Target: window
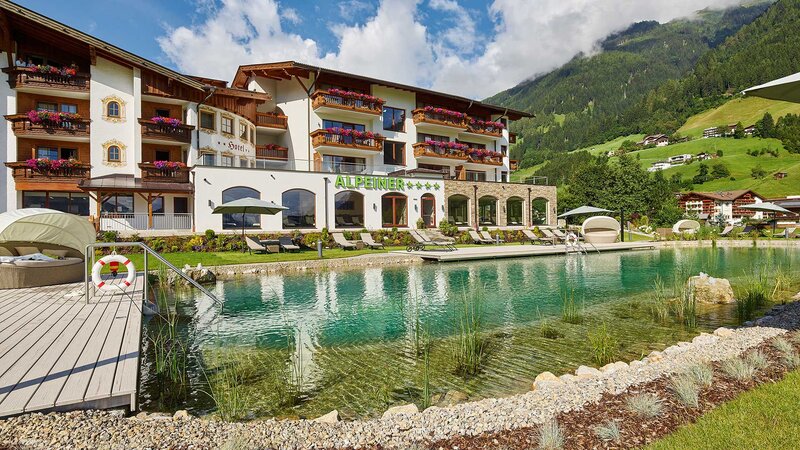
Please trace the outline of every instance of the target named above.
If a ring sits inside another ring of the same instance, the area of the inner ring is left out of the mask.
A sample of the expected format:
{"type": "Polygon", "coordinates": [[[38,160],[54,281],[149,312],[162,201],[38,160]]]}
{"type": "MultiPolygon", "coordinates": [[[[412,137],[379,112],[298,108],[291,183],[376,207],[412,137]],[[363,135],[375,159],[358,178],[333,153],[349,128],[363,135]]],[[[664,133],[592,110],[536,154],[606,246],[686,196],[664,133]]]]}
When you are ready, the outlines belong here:
{"type": "Polygon", "coordinates": [[[366,169],[366,159],[364,158],[337,156],[335,155],[323,155],[322,168],[322,172],[352,174],[357,174],[364,173],[366,169]]]}
{"type": "Polygon", "coordinates": [[[475,171],[467,170],[465,175],[465,179],[469,181],[486,181],[486,172],[480,171],[475,171]]]}
{"type": "Polygon", "coordinates": [[[468,201],[468,197],[461,195],[454,195],[448,198],[448,221],[452,224],[459,226],[465,226],[469,224],[468,201]]]}
{"type": "Polygon", "coordinates": [[[509,173],[505,171],[502,171],[501,174],[501,181],[505,183],[509,182],[509,173]]]}
{"type": "Polygon", "coordinates": [[[247,158],[245,157],[240,157],[239,160],[239,167],[245,167],[245,168],[249,166],[249,162],[247,158]]]}
{"type": "Polygon", "coordinates": [[[184,197],[173,197],[173,214],[186,214],[189,212],[188,203],[188,198],[184,197]]]}
{"type": "Polygon", "coordinates": [[[201,128],[214,131],[215,129],[215,113],[206,111],[200,111],[200,126],[201,128]]]}
{"type": "Polygon", "coordinates": [[[111,101],[107,103],[107,114],[105,114],[109,117],[115,118],[119,118],[120,116],[120,104],[116,101],[111,101]]]}
{"type": "Polygon", "coordinates": [[[62,159],[78,159],[78,150],[73,148],[61,148],[60,150],[60,154],[62,159]]]}
{"type": "Polygon", "coordinates": [[[160,117],[170,117],[170,111],[167,109],[162,109],[159,108],[155,109],[155,116],[160,117]]]}
{"type": "Polygon", "coordinates": [[[107,154],[107,160],[111,162],[120,162],[121,160],[121,151],[119,147],[115,145],[113,145],[108,147],[107,154]]]}
{"type": "Polygon", "coordinates": [[[227,167],[233,167],[234,160],[233,156],[229,155],[222,155],[221,157],[220,166],[227,167]]]}
{"type": "Polygon", "coordinates": [[[427,228],[436,228],[436,206],[435,197],[431,194],[424,194],[421,198],[421,206],[422,218],[427,228]]]}
{"type": "MultiPolygon", "coordinates": [[[[223,222],[223,229],[241,229],[242,227],[251,229],[260,227],[260,214],[240,214],[223,214],[222,220],[223,222]]],[[[248,187],[234,187],[222,191],[222,203],[226,203],[235,200],[246,198],[251,198],[260,199],[260,192],[248,187]]]]}
{"type": "Polygon", "coordinates": [[[202,155],[201,153],[200,161],[201,165],[206,166],[214,166],[215,164],[215,154],[213,153],[203,153],[202,155]]]}
{"type": "Polygon", "coordinates": [[[60,111],[66,113],[77,114],[77,105],[75,104],[71,104],[65,103],[60,105],[60,111]]]}
{"type": "Polygon", "coordinates": [[[155,150],[155,158],[153,158],[157,161],[170,161],[170,152],[167,150],[155,150]]]}
{"type": "Polygon", "coordinates": [[[464,141],[459,141],[459,142],[467,145],[471,148],[476,149],[486,149],[486,144],[475,143],[464,141]]]}
{"type": "Polygon", "coordinates": [[[393,141],[384,141],[383,150],[383,164],[400,165],[405,165],[405,156],[404,151],[405,147],[405,143],[393,141]]]}
{"type": "Polygon", "coordinates": [[[335,228],[364,228],[364,198],[362,194],[352,191],[345,191],[335,194],[335,228]]]}
{"type": "Polygon", "coordinates": [[[382,223],[384,227],[403,227],[407,226],[407,197],[404,195],[396,193],[389,193],[382,196],[382,223]]]}
{"type": "Polygon", "coordinates": [[[507,226],[518,226],[523,225],[523,199],[518,197],[510,197],[506,202],[507,226]]]}
{"type": "Polygon", "coordinates": [[[343,122],[327,120],[323,120],[323,129],[330,128],[336,128],[351,129],[359,131],[366,131],[365,125],[343,122]]]}
{"type": "Polygon", "coordinates": [[[46,159],[55,160],[59,159],[59,152],[58,148],[50,147],[38,147],[36,151],[36,158],[42,158],[46,159]]]}
{"type": "Polygon", "coordinates": [[[248,129],[247,125],[241,122],[239,124],[239,135],[240,139],[247,140],[248,138],[248,129]]]}
{"type": "Polygon", "coordinates": [[[316,210],[315,199],[315,194],[309,191],[301,189],[294,189],[283,192],[282,197],[282,205],[288,209],[283,211],[283,229],[308,228],[315,228],[315,214],[316,210]]]}
{"type": "Polygon", "coordinates": [[[46,102],[37,102],[37,106],[36,109],[40,111],[44,111],[57,112],[58,110],[58,106],[56,103],[46,102]]]}
{"type": "Polygon", "coordinates": [[[114,194],[103,199],[100,211],[108,213],[130,214],[134,212],[134,203],[132,194],[114,194]]]}
{"type": "Polygon", "coordinates": [[[233,119],[229,117],[224,117],[223,115],[221,122],[221,132],[227,134],[232,135],[233,133],[233,119]]]}
{"type": "Polygon", "coordinates": [[[405,132],[405,110],[391,107],[383,106],[383,129],[388,131],[405,132]]]}
{"type": "Polygon", "coordinates": [[[484,196],[479,199],[478,205],[479,225],[497,225],[497,199],[490,196],[484,196]]]}
{"type": "Polygon", "coordinates": [[[422,133],[418,133],[418,137],[417,142],[424,142],[428,140],[439,142],[449,142],[449,138],[446,136],[434,135],[422,133]]]}
{"type": "Polygon", "coordinates": [[[548,223],[547,219],[547,215],[548,207],[549,203],[547,199],[541,198],[536,198],[531,201],[531,226],[544,224],[548,223]]]}
{"type": "Polygon", "coordinates": [[[506,145],[501,145],[501,152],[504,157],[507,156],[508,152],[508,146],[506,145]]]}
{"type": "Polygon", "coordinates": [[[33,191],[24,191],[22,194],[23,208],[48,208],[82,216],[89,216],[89,195],[85,193],[51,192],[33,191]]]}
{"type": "Polygon", "coordinates": [[[154,197],[152,200],[152,210],[153,214],[165,214],[164,200],[163,196],[157,196],[159,197],[154,197]]]}

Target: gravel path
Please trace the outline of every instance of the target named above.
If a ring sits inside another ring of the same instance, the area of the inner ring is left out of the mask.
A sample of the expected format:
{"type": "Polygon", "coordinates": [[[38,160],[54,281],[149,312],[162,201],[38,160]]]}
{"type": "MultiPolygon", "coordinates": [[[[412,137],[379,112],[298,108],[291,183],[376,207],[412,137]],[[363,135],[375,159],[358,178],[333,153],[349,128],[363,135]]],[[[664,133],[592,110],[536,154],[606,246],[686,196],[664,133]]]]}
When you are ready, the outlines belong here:
{"type": "Polygon", "coordinates": [[[93,411],[26,415],[0,421],[0,443],[16,444],[29,448],[129,448],[134,449],[157,448],[216,448],[224,444],[247,443],[242,448],[310,449],[378,445],[388,448],[406,449],[417,443],[444,439],[458,435],[475,435],[489,431],[499,431],[533,426],[546,422],[558,413],[580,409],[584,404],[597,402],[604,392],[621,393],[630,386],[651,381],[668,374],[680,371],[697,362],[725,360],[791,329],[800,328],[800,301],[784,306],[777,306],[752,326],[735,329],[720,328],[712,334],[701,334],[689,342],[682,342],[629,364],[619,362],[596,369],[581,366],[574,375],[542,375],[531,392],[506,398],[481,400],[444,408],[432,407],[420,413],[392,415],[379,419],[330,423],[324,423],[307,420],[267,420],[244,423],[229,423],[195,418],[179,413],[174,416],[140,414],[134,417],[125,417],[121,412],[93,411]]]}

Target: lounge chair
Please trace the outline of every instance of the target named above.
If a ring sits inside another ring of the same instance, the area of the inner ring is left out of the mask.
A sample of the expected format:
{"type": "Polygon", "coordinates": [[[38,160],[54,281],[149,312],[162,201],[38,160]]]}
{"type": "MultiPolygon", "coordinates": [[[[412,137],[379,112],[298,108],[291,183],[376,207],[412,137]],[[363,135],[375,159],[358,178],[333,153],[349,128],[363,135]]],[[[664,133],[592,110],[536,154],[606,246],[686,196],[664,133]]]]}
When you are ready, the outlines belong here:
{"type": "Polygon", "coordinates": [[[408,246],[407,251],[419,250],[418,251],[426,250],[426,247],[431,246],[442,247],[449,251],[455,251],[456,249],[452,244],[448,242],[438,241],[434,241],[422,235],[415,230],[409,230],[409,233],[416,243],[408,246]]]}
{"type": "Polygon", "coordinates": [[[722,232],[719,233],[719,236],[722,237],[728,237],[728,235],[732,232],[735,227],[733,225],[729,225],[725,227],[722,232]]]}
{"type": "Polygon", "coordinates": [[[357,243],[352,241],[347,240],[342,233],[333,233],[332,235],[335,243],[343,249],[347,250],[352,249],[357,249],[357,243]]]}
{"type": "Polygon", "coordinates": [[[485,231],[481,231],[480,234],[482,238],[490,240],[494,243],[498,242],[502,243],[506,242],[502,239],[499,239],[492,236],[491,236],[489,232],[485,231]]]}
{"type": "Polygon", "coordinates": [[[371,249],[384,249],[384,244],[375,241],[370,233],[360,233],[360,237],[362,242],[371,249]]]}
{"type": "Polygon", "coordinates": [[[748,225],[744,227],[744,228],[741,232],[741,234],[745,234],[743,235],[750,234],[755,228],[756,227],[749,225],[748,225]]]}
{"type": "Polygon", "coordinates": [[[531,231],[532,230],[523,229],[522,232],[525,236],[527,240],[531,242],[531,244],[538,244],[536,243],[547,245],[554,245],[554,240],[546,238],[541,238],[531,231]]]}
{"type": "Polygon", "coordinates": [[[299,246],[295,244],[291,237],[285,236],[278,239],[280,247],[284,252],[297,251],[301,250],[299,246]]]}
{"type": "Polygon", "coordinates": [[[796,228],[785,228],[782,233],[779,234],[774,237],[780,237],[788,239],[788,238],[793,237],[794,234],[796,230],[796,228]]]}
{"type": "Polygon", "coordinates": [[[545,238],[550,239],[554,244],[561,243],[565,243],[566,241],[566,237],[562,238],[558,236],[551,230],[545,228],[541,228],[540,231],[544,234],[545,238]]]}
{"type": "Polygon", "coordinates": [[[246,245],[247,245],[249,253],[252,254],[253,252],[260,253],[270,253],[267,247],[256,241],[249,236],[245,236],[246,245]]]}
{"type": "Polygon", "coordinates": [[[431,238],[431,240],[436,241],[448,242],[453,244],[457,241],[454,238],[446,236],[437,229],[429,229],[422,231],[417,231],[424,236],[431,238]]]}
{"type": "Polygon", "coordinates": [[[494,243],[494,240],[484,238],[475,231],[473,230],[469,230],[469,234],[471,238],[472,238],[474,243],[479,244],[489,244],[494,243]]]}

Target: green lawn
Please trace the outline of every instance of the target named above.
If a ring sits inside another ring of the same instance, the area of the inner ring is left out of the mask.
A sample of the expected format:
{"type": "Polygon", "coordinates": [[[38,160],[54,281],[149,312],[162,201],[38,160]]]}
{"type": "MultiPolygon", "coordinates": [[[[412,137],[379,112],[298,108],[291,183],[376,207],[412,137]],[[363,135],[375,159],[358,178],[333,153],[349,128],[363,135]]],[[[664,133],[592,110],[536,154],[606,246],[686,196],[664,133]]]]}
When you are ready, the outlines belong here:
{"type": "Polygon", "coordinates": [[[800,372],[796,371],[787,375],[785,379],[777,383],[763,385],[738,397],[703,416],[694,424],[683,427],[671,435],[646,448],[652,450],[715,449],[723,450],[732,449],[780,449],[799,448],[800,441],[800,372]]]}
{"type": "Polygon", "coordinates": [[[716,126],[741,122],[746,127],[754,124],[768,111],[776,121],[780,117],[790,113],[800,114],[800,104],[753,97],[745,98],[736,98],[729,101],[717,108],[692,116],[678,131],[683,136],[701,137],[704,129],[716,126]]]}
{"type": "MultiPolygon", "coordinates": [[[[317,260],[317,252],[312,250],[304,250],[299,252],[264,254],[254,254],[238,252],[179,252],[162,254],[166,259],[178,267],[183,267],[186,263],[193,267],[200,263],[205,266],[227,265],[294,261],[317,260]]],[[[361,250],[323,249],[323,259],[331,259],[356,256],[366,254],[385,253],[392,250],[404,249],[404,247],[387,247],[387,250],[371,250],[367,249],[361,250]]],[[[137,268],[143,267],[143,254],[136,254],[127,255],[137,268]]]]}

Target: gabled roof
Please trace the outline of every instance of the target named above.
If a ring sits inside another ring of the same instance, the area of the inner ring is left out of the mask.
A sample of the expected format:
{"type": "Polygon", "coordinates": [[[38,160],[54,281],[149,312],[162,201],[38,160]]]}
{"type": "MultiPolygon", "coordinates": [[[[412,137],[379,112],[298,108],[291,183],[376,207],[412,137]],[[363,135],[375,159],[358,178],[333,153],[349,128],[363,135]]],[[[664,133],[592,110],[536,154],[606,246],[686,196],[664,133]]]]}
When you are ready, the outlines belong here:
{"type": "Polygon", "coordinates": [[[517,120],[523,117],[533,117],[533,114],[526,112],[489,104],[468,98],[403,84],[344,72],[292,61],[244,65],[240,65],[232,82],[232,87],[246,88],[247,79],[251,74],[274,79],[290,79],[294,76],[308,78],[312,73],[333,75],[353,79],[372,84],[377,84],[398,89],[435,96],[443,97],[452,100],[465,103],[490,110],[495,113],[505,115],[513,120],[517,120]]]}
{"type": "Polygon", "coordinates": [[[695,195],[701,197],[708,198],[713,200],[726,201],[733,201],[749,193],[751,193],[754,197],[763,198],[762,196],[751,190],[746,189],[744,190],[737,190],[714,192],[688,192],[683,194],[684,196],[695,195]]]}

